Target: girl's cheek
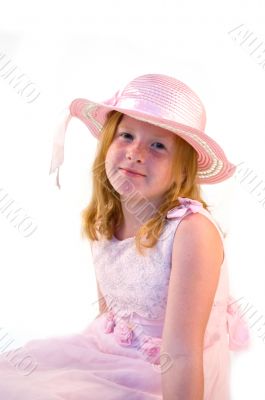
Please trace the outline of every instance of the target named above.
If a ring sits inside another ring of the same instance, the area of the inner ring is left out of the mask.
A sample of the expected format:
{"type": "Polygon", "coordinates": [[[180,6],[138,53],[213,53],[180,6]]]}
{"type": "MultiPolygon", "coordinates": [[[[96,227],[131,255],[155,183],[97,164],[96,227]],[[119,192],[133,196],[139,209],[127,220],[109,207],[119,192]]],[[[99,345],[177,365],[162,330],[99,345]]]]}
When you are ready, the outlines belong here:
{"type": "Polygon", "coordinates": [[[118,152],[126,152],[128,148],[128,145],[123,143],[113,143],[109,149],[110,150],[112,154],[116,154],[118,152]]]}
{"type": "Polygon", "coordinates": [[[124,141],[118,140],[114,142],[113,145],[117,148],[124,148],[128,147],[128,143],[127,143],[124,141]]]}
{"type": "Polygon", "coordinates": [[[110,154],[116,153],[115,152],[117,148],[117,145],[114,143],[112,143],[109,148],[108,151],[109,155],[110,154]]]}

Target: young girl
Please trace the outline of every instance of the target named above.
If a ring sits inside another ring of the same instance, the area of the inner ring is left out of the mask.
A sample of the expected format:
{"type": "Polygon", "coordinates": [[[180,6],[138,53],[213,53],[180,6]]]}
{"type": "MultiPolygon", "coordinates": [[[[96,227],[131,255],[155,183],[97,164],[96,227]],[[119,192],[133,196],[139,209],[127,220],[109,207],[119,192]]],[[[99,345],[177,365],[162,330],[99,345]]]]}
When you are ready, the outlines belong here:
{"type": "Polygon", "coordinates": [[[91,201],[82,214],[82,235],[90,241],[98,291],[99,314],[81,334],[31,341],[14,353],[2,353],[0,365],[0,398],[7,400],[56,400],[125,400],[230,400],[230,351],[246,349],[249,345],[249,330],[229,292],[227,264],[223,233],[214,219],[201,195],[200,184],[215,184],[231,177],[236,167],[229,162],[220,146],[204,132],[206,120],[205,109],[199,97],[184,83],[172,77],[158,74],[147,74],[134,79],[107,101],[97,103],[84,99],[74,99],[55,138],[50,174],[57,169],[57,184],[59,188],[59,168],[63,161],[64,139],[67,125],[73,115],[83,121],[99,142],[93,166],[93,189],[91,201]],[[26,374],[22,367],[23,356],[30,357],[37,365],[26,374]]]}

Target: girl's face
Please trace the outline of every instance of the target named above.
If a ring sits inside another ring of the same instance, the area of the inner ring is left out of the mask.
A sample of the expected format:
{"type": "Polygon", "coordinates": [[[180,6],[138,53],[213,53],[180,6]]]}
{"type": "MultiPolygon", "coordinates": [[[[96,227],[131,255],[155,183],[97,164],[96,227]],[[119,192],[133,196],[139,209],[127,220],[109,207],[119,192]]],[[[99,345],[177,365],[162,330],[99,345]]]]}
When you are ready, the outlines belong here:
{"type": "Polygon", "coordinates": [[[171,168],[175,150],[175,134],[167,130],[133,118],[124,115],[118,126],[112,142],[108,150],[105,161],[105,165],[107,176],[111,184],[120,195],[122,200],[133,195],[142,199],[153,201],[155,205],[159,205],[163,195],[169,188],[173,182],[171,178],[171,168]],[[129,174],[124,171],[126,168],[136,171],[141,175],[129,174]]]}

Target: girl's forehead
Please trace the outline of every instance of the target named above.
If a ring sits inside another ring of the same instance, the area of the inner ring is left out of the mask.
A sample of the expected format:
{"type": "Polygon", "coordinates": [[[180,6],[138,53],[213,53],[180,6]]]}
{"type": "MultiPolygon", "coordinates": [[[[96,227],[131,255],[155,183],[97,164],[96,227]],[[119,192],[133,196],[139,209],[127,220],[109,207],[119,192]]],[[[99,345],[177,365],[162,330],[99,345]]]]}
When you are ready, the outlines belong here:
{"type": "Polygon", "coordinates": [[[153,125],[147,122],[135,119],[124,114],[118,126],[119,130],[122,129],[130,129],[132,132],[138,130],[142,130],[142,129],[146,132],[144,133],[149,133],[158,137],[165,138],[165,137],[169,138],[172,137],[172,140],[175,136],[176,135],[174,133],[167,130],[158,126],[153,125]]]}

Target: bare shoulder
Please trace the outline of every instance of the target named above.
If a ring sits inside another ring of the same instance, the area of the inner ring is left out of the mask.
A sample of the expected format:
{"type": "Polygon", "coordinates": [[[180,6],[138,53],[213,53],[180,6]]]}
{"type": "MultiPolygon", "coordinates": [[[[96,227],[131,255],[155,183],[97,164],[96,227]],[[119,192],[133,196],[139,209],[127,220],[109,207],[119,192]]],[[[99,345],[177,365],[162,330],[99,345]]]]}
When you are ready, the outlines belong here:
{"type": "Polygon", "coordinates": [[[212,244],[215,244],[214,250],[218,251],[218,248],[222,253],[223,247],[223,243],[219,233],[216,227],[211,220],[201,213],[198,212],[190,214],[183,218],[178,227],[176,233],[174,240],[174,246],[176,241],[183,240],[187,240],[188,238],[199,239],[202,241],[206,239],[210,239],[212,244]]]}
{"type": "Polygon", "coordinates": [[[167,306],[166,311],[163,334],[163,349],[176,356],[202,351],[203,341],[205,331],[213,303],[215,294],[217,287],[220,274],[220,270],[223,260],[223,245],[221,237],[215,225],[205,216],[199,213],[194,213],[185,217],[180,223],[176,231],[173,242],[171,271],[168,292],[167,306]]]}
{"type": "Polygon", "coordinates": [[[203,249],[208,250],[207,253],[209,252],[217,258],[222,264],[224,253],[223,243],[219,232],[216,227],[211,220],[204,215],[198,212],[190,214],[182,219],[176,231],[173,244],[173,251],[179,247],[179,243],[185,244],[185,247],[191,250],[197,246],[202,246],[203,249]]]}
{"type": "Polygon", "coordinates": [[[224,257],[224,249],[222,240],[219,232],[211,220],[204,215],[199,213],[193,213],[185,217],[180,223],[176,231],[173,242],[172,257],[172,269],[176,272],[182,264],[186,268],[178,271],[185,275],[185,271],[190,276],[191,272],[196,275],[199,274],[210,281],[211,277],[219,275],[220,270],[224,257]]]}

